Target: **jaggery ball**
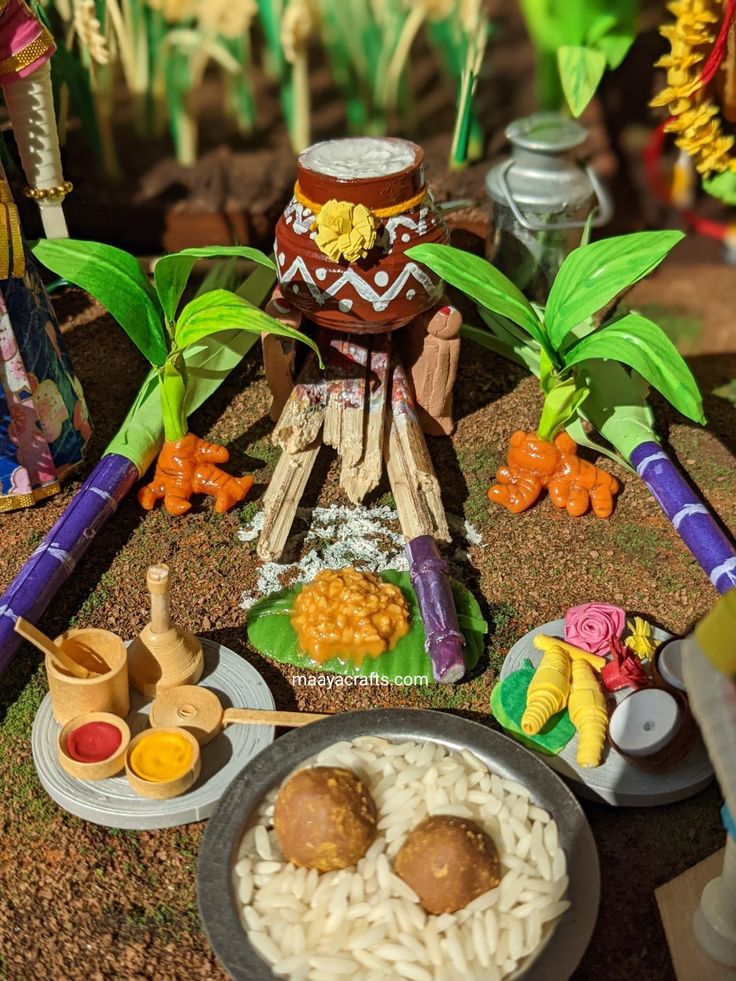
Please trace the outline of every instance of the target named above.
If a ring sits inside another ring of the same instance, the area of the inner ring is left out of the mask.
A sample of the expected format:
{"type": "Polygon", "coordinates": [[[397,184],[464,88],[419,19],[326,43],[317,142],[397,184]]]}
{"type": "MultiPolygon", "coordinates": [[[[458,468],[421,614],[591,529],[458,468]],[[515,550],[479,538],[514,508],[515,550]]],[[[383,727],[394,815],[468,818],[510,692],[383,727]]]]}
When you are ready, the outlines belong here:
{"type": "Polygon", "coordinates": [[[451,913],[464,907],[479,895],[497,886],[500,881],[500,863],[496,846],[488,834],[474,822],[453,816],[437,815],[425,819],[412,830],[396,857],[394,868],[397,875],[416,892],[424,909],[431,914],[451,913]]]}
{"type": "Polygon", "coordinates": [[[288,779],[277,795],[274,811],[274,830],[283,854],[293,864],[325,872],[341,869],[355,864],[364,856],[376,835],[377,813],[373,799],[360,778],[349,769],[327,766],[318,766],[301,770],[288,779]]]}

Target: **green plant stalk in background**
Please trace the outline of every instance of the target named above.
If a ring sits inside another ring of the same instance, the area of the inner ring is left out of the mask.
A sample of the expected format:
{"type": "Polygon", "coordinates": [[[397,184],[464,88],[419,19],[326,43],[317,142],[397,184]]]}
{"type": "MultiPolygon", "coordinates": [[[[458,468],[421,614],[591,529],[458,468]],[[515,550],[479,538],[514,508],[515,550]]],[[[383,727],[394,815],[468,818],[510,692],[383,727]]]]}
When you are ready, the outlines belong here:
{"type": "Polygon", "coordinates": [[[537,51],[537,97],[541,109],[560,110],[565,103],[574,116],[580,116],[596,92],[606,68],[615,69],[623,60],[635,38],[638,0],[520,0],[529,34],[537,51]]]}

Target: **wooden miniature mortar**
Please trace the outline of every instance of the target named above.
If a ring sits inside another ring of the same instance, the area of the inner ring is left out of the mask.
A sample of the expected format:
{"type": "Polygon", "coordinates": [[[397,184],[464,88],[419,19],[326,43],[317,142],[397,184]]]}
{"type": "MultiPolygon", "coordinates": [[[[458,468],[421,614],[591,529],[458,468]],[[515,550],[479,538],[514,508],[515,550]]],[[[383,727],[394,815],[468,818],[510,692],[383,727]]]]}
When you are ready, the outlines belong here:
{"type": "Polygon", "coordinates": [[[179,685],[196,683],[202,675],[204,664],[202,646],[195,636],[170,621],[170,575],[167,565],[155,565],[148,568],[147,581],[151,604],[151,620],[128,649],[130,683],[145,696],[154,697],[162,690],[179,685]]]}
{"type": "Polygon", "coordinates": [[[152,728],[182,727],[202,745],[208,744],[230,723],[278,725],[292,727],[304,725],[328,717],[321,714],[237,708],[223,708],[216,694],[209,690],[192,684],[167,690],[156,698],[150,710],[149,723],[152,728]]]}
{"type": "Polygon", "coordinates": [[[101,661],[108,668],[107,672],[88,678],[75,677],[58,664],[48,653],[44,658],[54,717],[63,725],[76,717],[88,712],[106,712],[122,718],[126,717],[130,708],[128,681],[127,652],[122,639],[107,630],[84,628],[68,630],[54,641],[57,645],[62,644],[78,663],[93,670],[99,670],[101,661]]]}
{"type": "Polygon", "coordinates": [[[124,769],[125,756],[131,739],[130,729],[124,719],[106,712],[90,712],[73,718],[63,726],[59,733],[58,740],[59,761],[63,769],[71,776],[79,780],[94,781],[113,776],[124,769]],[[117,750],[106,759],[98,762],[83,762],[70,756],[67,751],[67,739],[74,731],[91,722],[105,722],[116,727],[121,732],[121,743],[117,750]]]}

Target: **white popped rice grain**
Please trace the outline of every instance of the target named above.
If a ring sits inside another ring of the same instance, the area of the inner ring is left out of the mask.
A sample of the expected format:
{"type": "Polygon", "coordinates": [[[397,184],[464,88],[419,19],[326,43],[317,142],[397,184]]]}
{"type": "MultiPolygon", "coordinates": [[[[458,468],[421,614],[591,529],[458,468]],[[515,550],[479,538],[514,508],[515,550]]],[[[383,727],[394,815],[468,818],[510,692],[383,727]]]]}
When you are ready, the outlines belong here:
{"type": "Polygon", "coordinates": [[[517,782],[507,779],[502,779],[502,786],[504,791],[509,794],[522,797],[528,799],[530,796],[528,789],[517,782]]]}
{"type": "Polygon", "coordinates": [[[310,964],[312,968],[324,974],[330,974],[345,975],[354,973],[355,967],[351,959],[346,957],[330,956],[312,956],[310,959],[310,964]]]}
{"type": "Polygon", "coordinates": [[[494,955],[498,945],[498,938],[499,934],[498,919],[493,907],[485,910],[484,917],[485,934],[490,955],[494,955]]]}
{"type": "Polygon", "coordinates": [[[544,829],[544,844],[548,852],[552,854],[558,849],[558,831],[556,822],[552,820],[547,823],[544,829]]]}
{"type": "Polygon", "coordinates": [[[510,958],[516,960],[520,959],[522,955],[524,943],[522,923],[517,919],[513,917],[507,917],[505,921],[508,934],[508,949],[510,958]]]}
{"type": "Polygon", "coordinates": [[[549,812],[535,805],[531,805],[529,809],[528,818],[533,821],[538,821],[543,824],[549,823],[550,817],[549,812]]]}
{"type": "Polygon", "coordinates": [[[252,865],[252,860],[249,858],[242,858],[235,865],[234,869],[236,876],[241,877],[250,872],[252,865]]]}
{"type": "Polygon", "coordinates": [[[394,969],[397,975],[416,981],[432,981],[432,974],[428,971],[420,966],[409,962],[398,962],[394,965],[394,969]]]}
{"type": "Polygon", "coordinates": [[[454,792],[457,800],[463,802],[466,798],[468,790],[468,780],[466,774],[462,774],[457,781],[454,787],[454,792]]]}
{"type": "Polygon", "coordinates": [[[512,808],[512,816],[522,822],[526,820],[529,808],[529,802],[527,798],[519,797],[515,802],[512,808]]]}
{"type": "Polygon", "coordinates": [[[437,930],[433,921],[428,920],[423,936],[431,963],[438,967],[442,965],[442,954],[437,930]]]}
{"type": "Polygon", "coordinates": [[[546,922],[557,917],[570,908],[570,902],[566,900],[562,900],[551,904],[549,906],[545,907],[540,910],[540,916],[542,923],[546,922]]]}
{"type": "Polygon", "coordinates": [[[264,861],[255,863],[254,870],[254,874],[261,876],[269,876],[281,870],[281,863],[274,861],[264,861]]]}
{"type": "Polygon", "coordinates": [[[351,920],[356,919],[361,919],[369,915],[374,910],[374,906],[369,903],[361,903],[350,908],[346,914],[347,918],[351,920]]]}
{"type": "Polygon", "coordinates": [[[266,828],[261,825],[257,825],[255,829],[255,846],[259,856],[264,860],[270,862],[273,857],[269,836],[266,828]]]}
{"type": "Polygon", "coordinates": [[[541,918],[537,910],[531,910],[526,920],[524,953],[528,954],[536,950],[540,942],[541,938],[542,927],[541,918]]]}
{"type": "Polygon", "coordinates": [[[471,818],[475,815],[466,806],[459,804],[442,804],[437,807],[430,809],[430,815],[437,815],[452,816],[462,818],[471,818]]]}
{"type": "Polygon", "coordinates": [[[244,917],[248,926],[249,931],[259,932],[264,929],[261,918],[252,906],[246,906],[244,909],[244,917]]]}
{"type": "Polygon", "coordinates": [[[517,841],[525,836],[527,832],[525,827],[522,821],[512,815],[509,819],[509,825],[517,841]]]}
{"type": "Polygon", "coordinates": [[[347,946],[351,948],[357,947],[364,948],[371,948],[383,941],[386,937],[385,925],[381,924],[376,924],[366,930],[357,933],[353,932],[348,938],[347,942],[347,946]]]}
{"type": "Polygon", "coordinates": [[[491,795],[481,807],[481,817],[486,818],[495,817],[499,815],[502,808],[502,804],[501,800],[491,795]]]}
{"type": "Polygon", "coordinates": [[[463,947],[457,927],[452,926],[446,931],[446,935],[442,945],[454,966],[463,974],[467,972],[468,968],[466,959],[463,951],[463,947]]]}
{"type": "Polygon", "coordinates": [[[303,953],[294,955],[278,961],[273,966],[274,973],[283,975],[292,978],[299,972],[307,972],[309,965],[309,960],[303,953]]]}
{"type": "Polygon", "coordinates": [[[455,921],[454,915],[449,913],[442,913],[433,920],[436,928],[439,933],[443,933],[453,925],[455,921]]]}
{"type": "Polygon", "coordinates": [[[389,884],[391,889],[392,895],[400,897],[416,904],[419,904],[419,898],[413,889],[398,876],[394,873],[390,873],[389,880],[389,884]]]}
{"type": "Polygon", "coordinates": [[[422,778],[422,783],[426,785],[433,785],[438,776],[438,772],[435,766],[430,766],[425,773],[422,778]]]}
{"type": "Polygon", "coordinates": [[[385,854],[379,854],[376,860],[376,877],[380,888],[390,888],[391,880],[391,870],[385,854]]]}
{"type": "Polygon", "coordinates": [[[489,908],[497,903],[500,890],[496,887],[483,893],[470,902],[465,909],[472,913],[477,912],[482,912],[489,908]]]}
{"type": "Polygon", "coordinates": [[[283,955],[277,946],[269,936],[264,932],[250,930],[249,935],[249,940],[258,953],[268,962],[272,963],[283,960],[283,955]]]}
{"type": "Polygon", "coordinates": [[[364,966],[374,970],[385,970],[385,962],[383,962],[372,953],[370,951],[363,949],[356,949],[352,952],[354,958],[361,964],[364,966]]]}
{"type": "Polygon", "coordinates": [[[350,906],[363,902],[365,890],[365,885],[363,877],[356,872],[352,877],[350,882],[349,899],[350,906]]]}
{"type": "Polygon", "coordinates": [[[552,863],[552,877],[553,881],[556,881],[564,876],[566,872],[566,857],[564,851],[558,848],[553,854],[552,863]]]}
{"type": "Polygon", "coordinates": [[[486,766],[471,752],[464,748],[459,752],[465,762],[471,770],[482,773],[488,772],[486,766]]]}
{"type": "Polygon", "coordinates": [[[518,840],[516,848],[516,857],[522,860],[526,859],[529,853],[531,844],[531,834],[527,832],[522,836],[518,840]]]}
{"type": "Polygon", "coordinates": [[[394,961],[400,961],[411,960],[413,956],[411,948],[399,943],[384,942],[380,944],[374,949],[374,953],[379,957],[385,960],[394,961]]]}
{"type": "Polygon", "coordinates": [[[537,858],[538,866],[538,870],[541,877],[547,881],[552,881],[552,867],[550,858],[546,850],[542,849],[539,853],[537,858]]]}
{"type": "Polygon", "coordinates": [[[487,967],[490,962],[490,954],[483,924],[483,918],[480,914],[472,918],[471,923],[472,923],[471,930],[475,954],[479,962],[482,967],[487,967]]]}
{"type": "Polygon", "coordinates": [[[241,904],[246,905],[251,901],[253,890],[253,877],[249,874],[245,874],[241,879],[238,888],[238,899],[241,904]]]}

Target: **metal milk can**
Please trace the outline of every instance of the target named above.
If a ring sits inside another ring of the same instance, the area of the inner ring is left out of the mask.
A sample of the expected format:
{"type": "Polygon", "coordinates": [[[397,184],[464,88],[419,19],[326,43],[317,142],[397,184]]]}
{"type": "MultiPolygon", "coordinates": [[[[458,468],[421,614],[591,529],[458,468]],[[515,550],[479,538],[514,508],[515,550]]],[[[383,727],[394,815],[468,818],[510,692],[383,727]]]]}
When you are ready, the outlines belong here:
{"type": "Polygon", "coordinates": [[[592,210],[597,211],[593,226],[604,225],[611,218],[612,206],[608,194],[592,167],[581,165],[570,152],[585,141],[588,132],[583,126],[554,112],[540,112],[511,123],[504,133],[511,144],[511,157],[493,167],[486,176],[486,189],[493,203],[493,232],[488,245],[489,259],[532,300],[544,304],[555,276],[565,256],[580,243],[582,231],[592,210]]]}

